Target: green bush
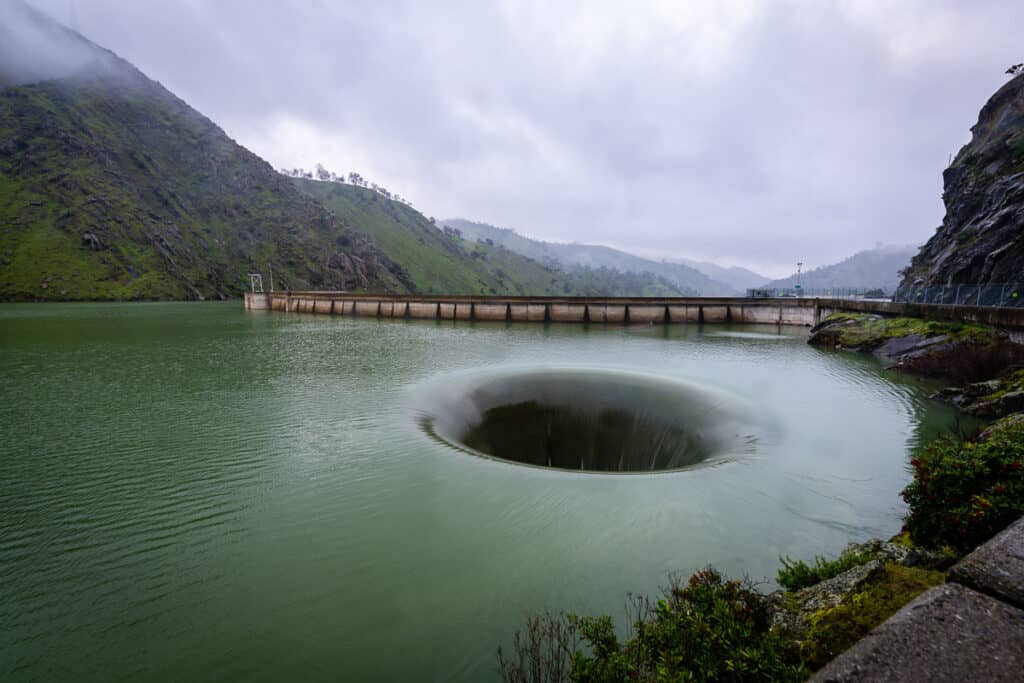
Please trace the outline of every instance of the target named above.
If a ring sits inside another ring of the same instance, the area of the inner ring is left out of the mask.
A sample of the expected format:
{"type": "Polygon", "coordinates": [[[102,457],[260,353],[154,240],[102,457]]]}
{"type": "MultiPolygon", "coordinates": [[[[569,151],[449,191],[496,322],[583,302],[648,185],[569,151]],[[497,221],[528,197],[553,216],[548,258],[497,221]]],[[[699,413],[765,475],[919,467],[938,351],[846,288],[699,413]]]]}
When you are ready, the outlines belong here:
{"type": "Polygon", "coordinates": [[[914,542],[926,547],[948,546],[959,552],[966,552],[987,540],[1024,513],[1024,420],[1018,415],[1001,421],[985,432],[978,441],[962,441],[949,437],[942,438],[919,450],[911,461],[914,478],[901,494],[910,507],[904,525],[914,542]]]}
{"type": "Polygon", "coordinates": [[[866,563],[875,558],[873,554],[865,552],[855,552],[845,551],[833,561],[816,555],[813,567],[801,560],[795,561],[788,557],[780,557],[783,566],[777,571],[777,582],[784,588],[791,591],[809,587],[827,579],[832,578],[853,567],[866,563]]]}
{"type": "Polygon", "coordinates": [[[747,582],[726,580],[710,567],[693,575],[685,585],[674,581],[654,604],[644,600],[634,602],[637,612],[632,634],[622,644],[609,617],[565,617],[565,627],[553,626],[549,620],[530,620],[524,638],[517,634],[514,643],[518,656],[506,659],[499,649],[499,665],[506,681],[557,681],[569,679],[586,683],[606,683],[628,680],[655,681],[803,681],[807,675],[794,645],[770,630],[766,599],[747,582]],[[550,656],[552,652],[565,653],[566,659],[550,656]],[[574,644],[578,634],[584,647],[574,644]]]}

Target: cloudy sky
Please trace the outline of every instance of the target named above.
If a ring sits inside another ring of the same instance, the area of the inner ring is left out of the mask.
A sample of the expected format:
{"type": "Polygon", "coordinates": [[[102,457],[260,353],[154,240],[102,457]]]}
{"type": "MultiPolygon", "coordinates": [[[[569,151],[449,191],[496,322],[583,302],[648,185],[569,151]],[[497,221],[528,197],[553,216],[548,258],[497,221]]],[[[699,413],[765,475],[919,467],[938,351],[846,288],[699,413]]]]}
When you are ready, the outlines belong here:
{"type": "Polygon", "coordinates": [[[923,243],[942,219],[941,169],[968,137],[980,106],[1006,79],[1005,67],[1024,60],[1024,1],[743,0],[598,2],[267,0],[31,0],[33,4],[131,61],[222,126],[228,134],[278,167],[323,165],[338,172],[354,171],[408,198],[427,215],[482,220],[548,240],[604,243],[656,258],[690,257],[748,266],[772,276],[788,274],[798,259],[815,268],[880,243],[923,243]]]}

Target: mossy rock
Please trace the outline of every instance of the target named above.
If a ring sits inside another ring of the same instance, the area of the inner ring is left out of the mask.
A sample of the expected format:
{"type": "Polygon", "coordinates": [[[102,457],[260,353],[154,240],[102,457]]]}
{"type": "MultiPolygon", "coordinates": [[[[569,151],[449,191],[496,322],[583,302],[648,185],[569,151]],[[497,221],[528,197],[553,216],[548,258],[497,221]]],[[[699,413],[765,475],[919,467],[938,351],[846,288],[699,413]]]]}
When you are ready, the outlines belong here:
{"type": "Polygon", "coordinates": [[[856,591],[846,596],[838,605],[820,610],[811,615],[807,620],[809,627],[800,645],[801,657],[810,669],[817,669],[850,647],[924,591],[945,581],[943,572],[889,563],[884,565],[884,570],[875,574],[856,591]]]}
{"type": "Polygon", "coordinates": [[[890,340],[917,336],[920,340],[933,340],[939,337],[957,342],[986,343],[993,338],[993,331],[989,328],[964,323],[927,320],[918,318],[900,317],[887,318],[880,315],[842,312],[830,315],[812,331],[810,343],[829,344],[847,349],[873,350],[890,340]]]}

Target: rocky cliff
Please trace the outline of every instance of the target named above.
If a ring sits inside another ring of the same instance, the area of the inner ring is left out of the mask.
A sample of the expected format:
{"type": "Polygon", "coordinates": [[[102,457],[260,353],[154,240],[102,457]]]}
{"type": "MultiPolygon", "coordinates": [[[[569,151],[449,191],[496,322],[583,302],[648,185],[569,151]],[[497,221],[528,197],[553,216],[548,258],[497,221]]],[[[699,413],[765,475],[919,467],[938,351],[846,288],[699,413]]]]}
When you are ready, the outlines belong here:
{"type": "Polygon", "coordinates": [[[982,108],[978,121],[972,128],[972,140],[963,147],[943,174],[946,215],[935,235],[923,246],[906,271],[902,284],[992,284],[1024,281],[1024,73],[1015,77],[996,92],[982,108]]]}

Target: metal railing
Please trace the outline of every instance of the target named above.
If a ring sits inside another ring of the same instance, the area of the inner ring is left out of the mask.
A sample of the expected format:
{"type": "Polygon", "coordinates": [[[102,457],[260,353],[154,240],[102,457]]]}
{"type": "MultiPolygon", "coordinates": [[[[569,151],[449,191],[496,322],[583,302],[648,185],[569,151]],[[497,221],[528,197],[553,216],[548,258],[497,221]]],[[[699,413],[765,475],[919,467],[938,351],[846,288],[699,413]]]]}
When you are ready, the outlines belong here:
{"type": "Polygon", "coordinates": [[[1024,283],[1004,283],[983,285],[971,284],[949,285],[918,285],[899,287],[892,299],[896,302],[979,306],[990,307],[1024,307],[1024,283]]]}
{"type": "Polygon", "coordinates": [[[856,288],[850,287],[840,287],[836,288],[765,288],[747,289],[747,298],[831,298],[860,299],[871,298],[888,299],[888,294],[879,289],[856,288]]]}

